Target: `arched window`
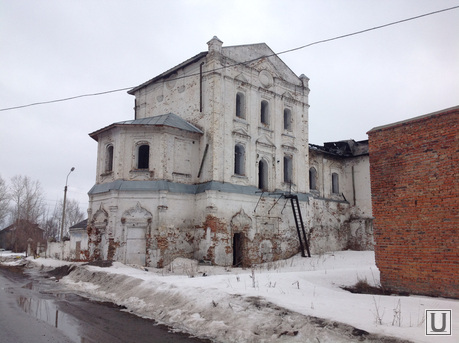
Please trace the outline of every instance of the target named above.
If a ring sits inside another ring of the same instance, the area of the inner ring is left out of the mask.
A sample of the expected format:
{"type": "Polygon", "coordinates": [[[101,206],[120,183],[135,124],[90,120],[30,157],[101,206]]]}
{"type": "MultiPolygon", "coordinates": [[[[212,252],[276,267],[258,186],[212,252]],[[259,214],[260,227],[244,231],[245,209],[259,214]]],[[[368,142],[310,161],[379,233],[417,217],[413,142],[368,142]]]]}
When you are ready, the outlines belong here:
{"type": "Polygon", "coordinates": [[[317,172],[315,168],[313,167],[312,166],[309,170],[309,180],[310,190],[317,190],[317,172]]]}
{"type": "Polygon", "coordinates": [[[285,155],[283,159],[284,165],[284,182],[287,183],[292,183],[293,168],[292,157],[292,156],[285,155]]]}
{"type": "Polygon", "coordinates": [[[285,108],[284,111],[284,130],[291,131],[292,131],[292,114],[290,109],[285,108]]]}
{"type": "Polygon", "coordinates": [[[245,148],[241,144],[237,144],[235,147],[235,155],[234,170],[234,174],[239,175],[245,175],[245,148]]]}
{"type": "Polygon", "coordinates": [[[269,125],[269,104],[267,101],[263,100],[261,103],[261,110],[260,117],[260,121],[262,124],[269,125]]]}
{"type": "Polygon", "coordinates": [[[149,145],[144,144],[144,145],[139,146],[138,151],[137,169],[149,169],[149,160],[150,150],[149,145]]]}
{"type": "Polygon", "coordinates": [[[259,162],[258,169],[258,188],[264,191],[268,191],[268,164],[265,160],[261,159],[259,162]]]}
{"type": "Polygon", "coordinates": [[[113,145],[109,145],[106,147],[105,164],[105,172],[108,173],[113,171],[113,159],[114,149],[113,145]]]}
{"type": "Polygon", "coordinates": [[[240,118],[245,119],[245,97],[243,93],[239,92],[236,95],[236,116],[240,118]]]}
{"type": "Polygon", "coordinates": [[[335,194],[339,194],[339,175],[336,173],[332,173],[332,193],[335,194]]]}

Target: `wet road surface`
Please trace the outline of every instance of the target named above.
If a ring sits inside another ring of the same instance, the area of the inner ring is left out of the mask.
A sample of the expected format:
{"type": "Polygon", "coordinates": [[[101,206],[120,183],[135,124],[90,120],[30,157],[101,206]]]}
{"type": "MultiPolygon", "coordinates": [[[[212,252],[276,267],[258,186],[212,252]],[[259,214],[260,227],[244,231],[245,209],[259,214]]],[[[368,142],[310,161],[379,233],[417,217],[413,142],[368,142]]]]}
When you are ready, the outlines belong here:
{"type": "Polygon", "coordinates": [[[169,332],[167,327],[157,325],[151,320],[141,318],[124,311],[119,307],[109,303],[102,303],[89,300],[76,294],[65,291],[54,281],[42,278],[38,279],[25,276],[16,268],[10,268],[0,267],[0,343],[12,343],[29,342],[40,343],[45,342],[110,343],[133,342],[196,343],[211,342],[191,337],[185,334],[169,332]]]}

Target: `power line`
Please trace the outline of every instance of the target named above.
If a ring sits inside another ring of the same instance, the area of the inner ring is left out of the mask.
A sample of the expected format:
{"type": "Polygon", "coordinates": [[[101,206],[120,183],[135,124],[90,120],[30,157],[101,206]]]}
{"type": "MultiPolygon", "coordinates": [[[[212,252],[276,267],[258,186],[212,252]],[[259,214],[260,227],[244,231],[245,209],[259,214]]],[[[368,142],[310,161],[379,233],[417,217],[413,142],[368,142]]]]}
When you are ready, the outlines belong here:
{"type": "Polygon", "coordinates": [[[0,109],[0,111],[4,111],[17,109],[34,106],[39,105],[48,104],[67,101],[85,97],[95,96],[108,94],[111,93],[128,90],[134,88],[132,87],[127,87],[123,88],[117,89],[112,90],[95,93],[92,93],[74,96],[65,98],[47,101],[32,103],[30,104],[17,106],[8,108],[4,108],[0,109]]]}
{"type": "MultiPolygon", "coordinates": [[[[345,38],[364,33],[403,23],[406,22],[422,18],[428,16],[444,12],[459,8],[459,5],[439,10],[408,18],[392,22],[385,24],[362,30],[330,38],[317,41],[301,46],[287,50],[281,52],[263,56],[250,60],[216,68],[215,69],[203,72],[205,74],[217,71],[222,69],[229,68],[240,65],[245,65],[264,58],[275,56],[292,52],[307,48],[308,47],[336,40],[345,38]]],[[[1,108],[0,111],[5,111],[40,105],[48,104],[67,101],[85,97],[89,97],[103,95],[132,89],[136,87],[125,87],[123,88],[100,92],[84,94],[60,99],[39,102],[23,105],[6,108],[1,108]]],[[[199,73],[196,73],[174,78],[166,81],[171,81],[199,75],[199,73]]]]}

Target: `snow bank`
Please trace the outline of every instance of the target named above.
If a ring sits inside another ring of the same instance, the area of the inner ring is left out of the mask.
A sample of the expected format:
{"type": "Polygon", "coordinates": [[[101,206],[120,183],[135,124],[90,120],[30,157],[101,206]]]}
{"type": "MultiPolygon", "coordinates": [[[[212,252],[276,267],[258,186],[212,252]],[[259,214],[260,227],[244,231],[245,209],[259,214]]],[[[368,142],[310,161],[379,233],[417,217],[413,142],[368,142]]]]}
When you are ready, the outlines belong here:
{"type": "MultiPolygon", "coordinates": [[[[453,309],[453,313],[459,313],[459,300],[413,296],[408,297],[353,294],[343,290],[339,286],[351,286],[359,280],[367,280],[369,284],[379,285],[379,274],[374,262],[374,252],[345,251],[304,258],[297,256],[289,260],[265,264],[252,269],[228,268],[197,265],[195,261],[180,259],[163,269],[149,269],[134,268],[115,262],[112,267],[104,268],[89,266],[81,266],[61,280],[70,288],[125,307],[132,312],[189,333],[223,342],[357,342],[365,335],[366,341],[391,342],[397,341],[376,335],[386,335],[419,342],[431,342],[432,338],[424,336],[424,309],[453,309]]],[[[453,342],[455,337],[441,337],[443,342],[453,342]]],[[[453,322],[453,334],[459,330],[459,325],[453,322]]]]}

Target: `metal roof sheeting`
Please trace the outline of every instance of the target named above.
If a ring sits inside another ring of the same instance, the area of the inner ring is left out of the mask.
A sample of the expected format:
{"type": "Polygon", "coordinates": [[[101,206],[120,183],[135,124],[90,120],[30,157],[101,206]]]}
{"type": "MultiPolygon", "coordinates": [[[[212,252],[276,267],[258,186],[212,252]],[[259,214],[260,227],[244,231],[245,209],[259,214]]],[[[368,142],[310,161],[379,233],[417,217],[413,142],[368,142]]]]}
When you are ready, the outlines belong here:
{"type": "Polygon", "coordinates": [[[176,128],[192,132],[200,133],[204,133],[199,129],[193,125],[183,119],[177,115],[172,113],[157,116],[138,119],[118,122],[113,125],[144,125],[163,126],[167,126],[176,128]]]}
{"type": "Polygon", "coordinates": [[[90,137],[97,141],[98,141],[98,135],[101,133],[111,129],[118,126],[127,126],[131,125],[136,126],[136,125],[143,126],[166,126],[176,128],[187,131],[195,133],[204,134],[200,129],[188,122],[183,119],[177,115],[172,113],[160,115],[157,116],[138,119],[123,121],[112,124],[89,134],[90,137]]]}

